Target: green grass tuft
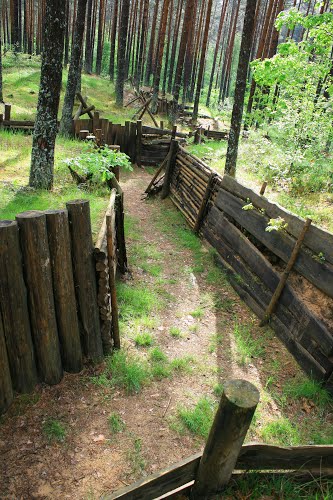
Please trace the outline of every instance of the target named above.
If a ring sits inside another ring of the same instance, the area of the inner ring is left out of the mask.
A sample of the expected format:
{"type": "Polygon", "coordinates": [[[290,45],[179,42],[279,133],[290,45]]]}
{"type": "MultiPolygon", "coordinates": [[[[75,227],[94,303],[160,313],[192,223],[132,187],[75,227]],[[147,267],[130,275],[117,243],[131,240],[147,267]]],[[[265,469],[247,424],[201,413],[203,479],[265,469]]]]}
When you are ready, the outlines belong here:
{"type": "Polygon", "coordinates": [[[285,417],[280,418],[272,421],[265,424],[261,430],[261,435],[265,442],[286,446],[296,445],[300,444],[300,436],[297,428],[285,417]]]}
{"type": "Polygon", "coordinates": [[[177,338],[178,339],[183,337],[181,329],[177,327],[171,327],[170,330],[170,334],[173,338],[177,338]]]}
{"type": "Polygon", "coordinates": [[[118,413],[114,412],[109,415],[108,420],[108,425],[111,433],[114,434],[121,432],[126,428],[125,424],[121,417],[118,413]]]}
{"type": "Polygon", "coordinates": [[[141,390],[143,386],[149,382],[150,376],[149,368],[146,362],[140,357],[128,354],[124,351],[116,351],[111,357],[107,359],[107,370],[112,385],[124,389],[127,394],[132,394],[137,393],[141,390]]]}
{"type": "Polygon", "coordinates": [[[203,397],[205,398],[201,398],[193,409],[181,408],[178,411],[178,416],[182,423],[184,427],[194,435],[199,436],[203,438],[207,438],[213,421],[215,410],[214,404],[209,398],[203,397]]]}
{"type": "Polygon", "coordinates": [[[141,333],[143,334],[138,334],[134,339],[136,345],[142,347],[148,347],[152,345],[154,341],[152,336],[148,333],[141,333]]]}
{"type": "Polygon", "coordinates": [[[64,425],[58,420],[50,418],[48,418],[44,423],[42,429],[42,431],[45,436],[48,440],[50,442],[56,441],[58,442],[62,442],[64,441],[66,437],[67,431],[64,425]]]}

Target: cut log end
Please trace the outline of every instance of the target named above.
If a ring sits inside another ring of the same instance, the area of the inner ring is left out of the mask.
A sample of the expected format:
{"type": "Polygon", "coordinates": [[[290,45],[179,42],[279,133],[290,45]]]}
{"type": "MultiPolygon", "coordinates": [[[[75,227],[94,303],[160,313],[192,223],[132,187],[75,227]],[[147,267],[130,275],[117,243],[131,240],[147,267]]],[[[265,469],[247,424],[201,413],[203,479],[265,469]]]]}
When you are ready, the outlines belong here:
{"type": "Polygon", "coordinates": [[[238,379],[236,380],[231,380],[226,382],[224,386],[225,394],[228,400],[238,407],[243,408],[251,408],[256,407],[259,402],[260,394],[257,388],[251,383],[247,381],[238,379]]]}

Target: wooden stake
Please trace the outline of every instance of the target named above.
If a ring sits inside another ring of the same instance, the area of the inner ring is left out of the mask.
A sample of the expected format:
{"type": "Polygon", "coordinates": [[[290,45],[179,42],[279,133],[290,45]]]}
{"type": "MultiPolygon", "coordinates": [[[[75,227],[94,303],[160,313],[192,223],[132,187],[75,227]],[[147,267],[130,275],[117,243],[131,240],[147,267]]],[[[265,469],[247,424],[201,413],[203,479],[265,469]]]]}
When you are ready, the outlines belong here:
{"type": "Polygon", "coordinates": [[[276,289],[266,310],[263,318],[260,324],[261,327],[267,324],[271,315],[272,315],[279,299],[282,293],[290,273],[295,263],[300,250],[304,240],[306,234],[312,222],[312,219],[306,219],[305,223],[297,241],[291,255],[286,267],[282,275],[279,283],[276,289]]]}
{"type": "Polygon", "coordinates": [[[13,386],[16,391],[25,393],[32,391],[37,382],[37,372],[35,362],[35,358],[30,325],[26,286],[23,275],[22,258],[19,241],[18,224],[14,221],[0,221],[0,300],[3,322],[4,334],[6,338],[6,344],[13,386]]]}
{"type": "Polygon", "coordinates": [[[79,322],[84,354],[90,361],[97,362],[102,361],[103,357],[103,352],[99,318],[99,311],[97,301],[97,289],[91,227],[89,201],[85,200],[74,200],[66,204],[69,216],[73,266],[74,272],[74,281],[77,299],[79,314],[79,322]]]}
{"type": "Polygon", "coordinates": [[[224,391],[201,459],[191,497],[193,500],[210,498],[219,493],[222,489],[229,481],[235,466],[236,462],[256,408],[259,402],[259,392],[256,387],[247,381],[241,380],[229,380],[224,385],[224,391]]]}
{"type": "Polygon", "coordinates": [[[52,275],[45,214],[37,211],[28,211],[15,216],[18,223],[25,275],[25,279],[28,291],[28,297],[31,325],[40,379],[50,385],[59,383],[63,375],[57,326],[54,300],[52,275]]]}
{"type": "Polygon", "coordinates": [[[74,373],[80,372],[82,368],[82,357],[79,327],[76,304],[71,253],[71,244],[69,230],[68,215],[66,210],[50,210],[45,212],[46,216],[49,246],[50,252],[54,294],[58,329],[60,341],[63,366],[66,371],[74,373]]]}
{"type": "Polygon", "coordinates": [[[13,392],[8,360],[6,348],[5,337],[3,327],[1,312],[0,313],[0,415],[5,412],[10,405],[13,399],[13,392]]]}
{"type": "Polygon", "coordinates": [[[109,275],[109,281],[111,297],[112,319],[112,325],[114,345],[116,349],[120,349],[119,319],[118,314],[117,296],[116,292],[115,277],[115,266],[114,262],[115,258],[114,251],[114,237],[112,228],[115,227],[114,215],[115,215],[113,210],[113,218],[109,213],[106,217],[107,231],[107,245],[108,253],[109,275]]]}
{"type": "Polygon", "coordinates": [[[201,226],[202,221],[205,211],[208,202],[211,194],[211,190],[213,182],[215,178],[215,174],[213,173],[212,173],[208,182],[207,185],[206,191],[202,200],[201,204],[195,224],[193,231],[196,233],[198,233],[201,226]]]}
{"type": "Polygon", "coordinates": [[[266,180],[262,185],[261,189],[260,190],[260,194],[262,197],[265,193],[268,183],[266,180]]]}
{"type": "Polygon", "coordinates": [[[170,154],[169,152],[168,154],[156,172],[153,177],[145,191],[145,193],[149,194],[150,190],[154,184],[156,180],[161,173],[163,169],[169,160],[170,154]]]}
{"type": "Polygon", "coordinates": [[[79,100],[82,105],[85,110],[86,108],[86,114],[87,112],[89,116],[92,120],[93,119],[93,115],[90,110],[88,111],[89,106],[87,104],[85,100],[82,96],[81,93],[78,92],[76,95],[77,99],[79,100]]]}
{"type": "Polygon", "coordinates": [[[138,167],[141,167],[142,165],[141,159],[142,153],[142,122],[143,121],[139,120],[137,122],[137,128],[136,147],[136,163],[138,167]]]}
{"type": "Polygon", "coordinates": [[[171,142],[171,143],[168,162],[166,166],[166,170],[165,175],[163,186],[161,194],[161,198],[164,199],[167,197],[170,191],[170,186],[172,175],[175,165],[176,161],[176,157],[178,149],[178,143],[174,138],[171,142]]]}

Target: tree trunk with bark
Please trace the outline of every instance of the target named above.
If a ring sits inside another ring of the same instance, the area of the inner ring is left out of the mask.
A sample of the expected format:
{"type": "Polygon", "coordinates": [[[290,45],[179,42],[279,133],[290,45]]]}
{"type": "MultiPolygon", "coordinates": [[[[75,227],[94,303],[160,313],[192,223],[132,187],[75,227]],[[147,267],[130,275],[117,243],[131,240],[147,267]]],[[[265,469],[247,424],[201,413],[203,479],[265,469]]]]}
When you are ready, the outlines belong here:
{"type": "Polygon", "coordinates": [[[130,0],[123,0],[122,5],[120,21],[119,37],[119,41],[117,63],[117,69],[116,92],[116,104],[119,106],[123,106],[123,96],[125,76],[125,63],[126,45],[128,26],[129,10],[130,4],[130,0]]]}
{"type": "Polygon", "coordinates": [[[112,82],[114,81],[115,57],[116,37],[117,25],[118,13],[118,9],[119,1],[115,0],[114,5],[112,24],[111,31],[110,57],[110,64],[109,69],[110,81],[112,82]]]}
{"type": "Polygon", "coordinates": [[[161,73],[163,58],[165,39],[167,22],[169,10],[170,0],[164,0],[162,9],[161,24],[160,22],[159,40],[158,53],[156,63],[154,78],[153,99],[152,106],[156,110],[157,105],[160,82],[161,73]]]}
{"type": "Polygon", "coordinates": [[[145,81],[146,85],[149,85],[151,73],[152,73],[152,68],[153,56],[155,48],[156,27],[157,23],[157,19],[159,4],[159,0],[156,0],[154,10],[152,23],[151,30],[151,34],[147,58],[146,72],[145,77],[145,81]]]}
{"type": "Polygon", "coordinates": [[[212,0],[208,0],[208,4],[206,18],[205,29],[203,38],[203,42],[201,50],[201,57],[198,75],[197,82],[193,113],[192,118],[193,122],[196,122],[198,115],[199,103],[202,86],[206,56],[208,41],[209,30],[210,26],[210,22],[212,6],[212,0]]]}
{"type": "Polygon", "coordinates": [[[57,116],[58,112],[62,77],[62,65],[64,42],[65,18],[65,5],[63,0],[48,0],[46,7],[44,27],[44,49],[42,58],[40,87],[33,139],[29,186],[38,189],[51,189],[53,185],[54,157],[55,142],[57,133],[57,116]]]}
{"type": "Polygon", "coordinates": [[[59,131],[61,135],[72,135],[72,127],[73,129],[72,118],[73,110],[76,92],[81,72],[81,60],[83,40],[85,25],[87,0],[80,0],[78,4],[74,38],[73,42],[70,67],[69,70],[67,83],[59,131]]]}
{"type": "Polygon", "coordinates": [[[238,152],[238,147],[242,120],[247,78],[253,38],[255,22],[255,16],[257,0],[247,0],[244,21],[238,68],[237,73],[235,94],[228,145],[226,158],[225,173],[235,177],[238,152]]]}

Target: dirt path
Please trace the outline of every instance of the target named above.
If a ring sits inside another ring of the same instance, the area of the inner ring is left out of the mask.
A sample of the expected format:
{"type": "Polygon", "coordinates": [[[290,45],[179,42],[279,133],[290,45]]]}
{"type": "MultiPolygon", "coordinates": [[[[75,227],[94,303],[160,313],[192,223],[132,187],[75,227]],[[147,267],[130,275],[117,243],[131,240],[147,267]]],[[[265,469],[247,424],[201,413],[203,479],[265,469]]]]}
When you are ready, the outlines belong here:
{"type": "MultiPolygon", "coordinates": [[[[156,377],[137,394],[129,396],[122,390],[102,383],[103,366],[96,369],[87,369],[79,375],[66,375],[62,383],[54,387],[41,386],[35,395],[21,396],[2,420],[0,427],[0,496],[57,499],[61,498],[92,499],[130,483],[142,476],[152,473],[201,449],[205,440],[188,433],[177,417],[180,408],[193,408],[200,398],[207,397],[212,404],[218,400],[218,384],[229,378],[246,378],[256,384],[264,396],[250,439],[257,437],[264,422],[273,415],[281,416],[281,409],[268,390],[268,386],[277,392],[287,378],[294,377],[298,370],[293,360],[271,333],[257,328],[257,320],[242,303],[213,264],[210,252],[187,231],[186,226],[169,201],[161,203],[159,199],[144,202],[140,198],[151,176],[144,171],[136,169],[123,183],[129,221],[128,248],[132,274],[121,287],[140,287],[141,291],[150,290],[159,303],[151,310],[149,321],[143,316],[132,321],[123,322],[123,348],[125,352],[138,355],[148,362],[150,350],[157,347],[168,357],[168,364],[175,360],[184,360],[166,376],[156,377]],[[66,435],[63,442],[48,439],[46,424],[51,418],[64,424],[66,435]],[[147,333],[154,339],[154,347],[136,347],[134,339],[138,332],[147,333]],[[108,421],[110,414],[118,415],[124,427],[118,434],[112,433],[108,421]],[[238,338],[248,347],[247,331],[252,333],[257,342],[255,351],[242,352],[238,338]],[[274,364],[276,369],[272,380],[274,364]]],[[[292,407],[288,411],[301,411],[300,407],[292,407]]]]}

